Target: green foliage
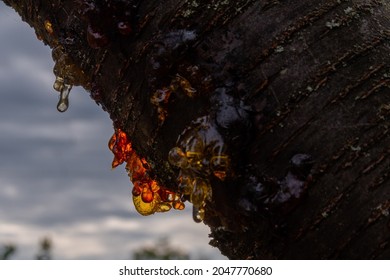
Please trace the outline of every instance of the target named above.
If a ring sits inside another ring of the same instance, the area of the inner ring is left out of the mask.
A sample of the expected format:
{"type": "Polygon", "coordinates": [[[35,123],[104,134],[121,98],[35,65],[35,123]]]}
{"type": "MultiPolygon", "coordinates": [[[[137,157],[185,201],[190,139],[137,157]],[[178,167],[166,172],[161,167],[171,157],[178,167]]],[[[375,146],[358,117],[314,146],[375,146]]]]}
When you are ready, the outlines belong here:
{"type": "Polygon", "coordinates": [[[5,260],[10,259],[12,255],[16,252],[16,246],[13,244],[5,244],[7,245],[3,245],[3,247],[0,251],[0,260],[5,260]]]}
{"type": "Polygon", "coordinates": [[[52,247],[52,242],[50,238],[46,237],[45,237],[40,241],[39,246],[40,246],[38,254],[36,255],[36,259],[39,260],[48,260],[52,259],[51,253],[52,247]]]}
{"type": "MultiPolygon", "coordinates": [[[[179,249],[172,247],[167,238],[161,238],[152,246],[148,246],[142,247],[135,251],[133,255],[132,259],[139,260],[183,260],[190,259],[189,254],[179,249]]],[[[51,239],[47,237],[43,237],[39,242],[39,247],[38,252],[35,257],[35,259],[40,260],[48,260],[52,259],[52,253],[53,243],[51,239]]],[[[5,244],[0,249],[0,260],[6,260],[11,258],[15,254],[17,246],[13,244],[5,244]]]]}
{"type": "Polygon", "coordinates": [[[161,238],[163,239],[158,240],[156,244],[152,246],[147,247],[143,247],[139,249],[133,253],[133,259],[138,260],[182,260],[189,259],[189,254],[183,252],[179,249],[173,248],[171,246],[166,238],[161,238]]]}

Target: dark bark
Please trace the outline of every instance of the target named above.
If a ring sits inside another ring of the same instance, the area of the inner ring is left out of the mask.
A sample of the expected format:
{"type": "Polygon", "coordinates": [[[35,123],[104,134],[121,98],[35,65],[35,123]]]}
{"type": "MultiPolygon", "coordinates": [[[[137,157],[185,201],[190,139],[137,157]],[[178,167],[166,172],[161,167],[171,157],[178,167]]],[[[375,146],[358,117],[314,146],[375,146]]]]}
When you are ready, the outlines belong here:
{"type": "Polygon", "coordinates": [[[212,186],[212,201],[207,202],[204,222],[211,227],[211,244],[232,259],[261,258],[299,259],[348,258],[355,259],[390,258],[390,190],[389,186],[390,146],[389,126],[390,98],[390,4],[385,0],[223,1],[112,1],[112,8],[105,4],[95,5],[93,1],[25,1],[3,0],[10,5],[35,29],[39,38],[51,46],[61,46],[68,59],[84,72],[83,77],[71,81],[88,89],[92,97],[108,111],[115,126],[126,132],[138,154],[146,158],[156,179],[169,189],[177,190],[176,176],[180,170],[167,162],[168,152],[187,136],[178,136],[185,130],[207,138],[206,145],[215,148],[213,140],[221,140],[232,163],[227,177],[223,182],[203,169],[199,176],[207,177],[212,186]],[[150,102],[155,92],[171,86],[175,89],[167,102],[150,102]],[[205,126],[194,125],[191,121],[207,116],[205,126]],[[196,90],[192,97],[191,88],[196,90]]]}

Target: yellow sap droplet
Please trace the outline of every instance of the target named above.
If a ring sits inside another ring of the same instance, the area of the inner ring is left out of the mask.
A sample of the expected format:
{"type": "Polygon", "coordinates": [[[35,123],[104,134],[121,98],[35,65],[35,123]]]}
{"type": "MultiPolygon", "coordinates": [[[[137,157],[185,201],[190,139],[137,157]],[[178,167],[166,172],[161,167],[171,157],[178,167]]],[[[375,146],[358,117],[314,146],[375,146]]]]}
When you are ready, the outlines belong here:
{"type": "Polygon", "coordinates": [[[45,20],[44,23],[45,30],[51,35],[54,32],[52,24],[49,20],[45,20]]]}
{"type": "Polygon", "coordinates": [[[193,206],[193,213],[192,211],[193,216],[193,220],[197,223],[199,223],[203,221],[204,220],[205,212],[204,208],[202,207],[198,208],[198,207],[193,206]]]}
{"type": "Polygon", "coordinates": [[[152,202],[148,203],[143,202],[143,201],[140,195],[138,196],[133,196],[133,201],[135,208],[139,214],[146,216],[149,215],[153,214],[157,211],[156,207],[157,208],[158,199],[154,199],[152,202]]]}
{"type": "Polygon", "coordinates": [[[169,211],[172,207],[169,203],[165,203],[161,202],[163,203],[159,203],[156,208],[156,212],[165,212],[169,211]]]}
{"type": "Polygon", "coordinates": [[[186,155],[179,147],[175,147],[171,149],[168,155],[168,161],[173,165],[181,168],[185,168],[188,166],[188,162],[186,156],[186,155]]]}
{"type": "Polygon", "coordinates": [[[183,202],[179,201],[175,201],[174,203],[173,201],[173,208],[177,210],[181,210],[185,209],[185,204],[183,202]]]}
{"type": "Polygon", "coordinates": [[[191,166],[191,168],[197,169],[201,169],[203,167],[202,162],[202,161],[204,157],[204,151],[205,147],[203,141],[199,135],[193,135],[186,140],[184,144],[185,148],[185,153],[188,161],[191,166]]]}
{"type": "Polygon", "coordinates": [[[200,178],[196,178],[195,181],[193,191],[191,194],[190,198],[191,204],[192,202],[195,207],[201,207],[205,205],[205,202],[207,198],[211,197],[210,193],[211,189],[209,185],[205,180],[200,178]]]}
{"type": "Polygon", "coordinates": [[[64,85],[60,93],[60,96],[59,101],[57,105],[57,110],[60,112],[64,112],[68,109],[69,105],[69,94],[72,87],[72,85],[64,84],[64,85]]]}

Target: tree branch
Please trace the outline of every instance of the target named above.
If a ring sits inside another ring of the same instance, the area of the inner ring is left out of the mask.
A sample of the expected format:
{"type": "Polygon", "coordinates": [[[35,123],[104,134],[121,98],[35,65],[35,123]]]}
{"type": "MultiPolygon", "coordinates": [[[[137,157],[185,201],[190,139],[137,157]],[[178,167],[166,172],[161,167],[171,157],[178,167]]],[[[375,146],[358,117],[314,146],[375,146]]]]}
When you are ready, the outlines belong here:
{"type": "Polygon", "coordinates": [[[281,1],[127,1],[121,0],[96,2],[92,0],[64,1],[23,1],[3,0],[10,5],[36,30],[38,38],[55,49],[56,75],[61,78],[59,91],[68,85],[81,85],[91,92],[91,97],[109,113],[115,127],[125,132],[138,158],[147,160],[146,176],[168,190],[172,191],[195,204],[196,220],[201,220],[204,211],[204,222],[211,227],[212,245],[217,247],[229,258],[285,258],[289,259],[348,258],[390,258],[388,218],[390,202],[389,175],[390,157],[389,115],[390,71],[390,5],[385,1],[323,0],[281,1]]]}

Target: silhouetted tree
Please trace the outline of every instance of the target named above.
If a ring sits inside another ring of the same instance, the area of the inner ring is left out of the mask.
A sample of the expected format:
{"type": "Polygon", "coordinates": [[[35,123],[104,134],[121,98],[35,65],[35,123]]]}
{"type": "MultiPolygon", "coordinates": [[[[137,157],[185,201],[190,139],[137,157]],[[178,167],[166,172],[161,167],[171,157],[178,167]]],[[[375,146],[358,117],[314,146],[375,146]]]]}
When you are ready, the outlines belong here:
{"type": "Polygon", "coordinates": [[[136,250],[133,254],[133,259],[138,260],[182,260],[189,259],[189,254],[182,251],[173,247],[169,243],[168,238],[164,238],[157,241],[155,245],[143,247],[136,250]]]}
{"type": "Polygon", "coordinates": [[[17,247],[13,244],[5,244],[7,245],[3,245],[3,247],[0,252],[0,260],[5,260],[9,259],[15,254],[16,250],[17,247]]]}
{"type": "Polygon", "coordinates": [[[52,252],[52,242],[50,238],[46,237],[44,237],[39,243],[39,250],[37,256],[36,254],[36,259],[41,260],[48,260],[52,259],[51,250],[52,252]]]}

